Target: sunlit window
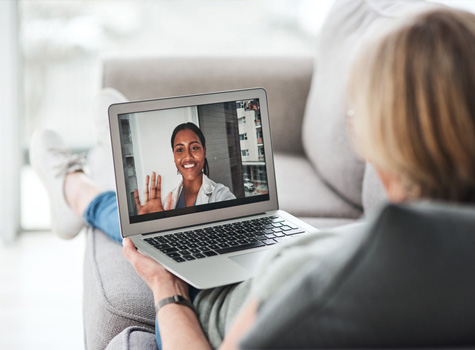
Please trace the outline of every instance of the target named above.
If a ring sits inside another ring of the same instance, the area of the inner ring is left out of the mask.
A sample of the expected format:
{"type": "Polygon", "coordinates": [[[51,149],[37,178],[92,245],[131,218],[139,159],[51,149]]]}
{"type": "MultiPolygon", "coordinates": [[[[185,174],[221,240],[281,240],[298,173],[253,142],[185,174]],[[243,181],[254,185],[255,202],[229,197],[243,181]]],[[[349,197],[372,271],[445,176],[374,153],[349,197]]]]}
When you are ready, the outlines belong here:
{"type": "MultiPolygon", "coordinates": [[[[314,55],[317,32],[333,0],[154,0],[137,0],[107,1],[103,0],[31,1],[21,0],[19,4],[21,48],[23,57],[24,97],[23,113],[25,117],[23,143],[27,155],[29,140],[34,129],[40,127],[51,127],[62,135],[70,147],[78,151],[88,149],[95,141],[91,128],[93,124],[90,111],[90,101],[101,86],[101,58],[105,56],[152,56],[269,55],[314,55]]],[[[28,167],[23,170],[22,189],[22,226],[27,229],[46,228],[49,224],[49,214],[38,209],[48,210],[44,204],[45,194],[32,171],[28,167]],[[34,187],[35,195],[31,195],[30,187],[34,187]]]]}

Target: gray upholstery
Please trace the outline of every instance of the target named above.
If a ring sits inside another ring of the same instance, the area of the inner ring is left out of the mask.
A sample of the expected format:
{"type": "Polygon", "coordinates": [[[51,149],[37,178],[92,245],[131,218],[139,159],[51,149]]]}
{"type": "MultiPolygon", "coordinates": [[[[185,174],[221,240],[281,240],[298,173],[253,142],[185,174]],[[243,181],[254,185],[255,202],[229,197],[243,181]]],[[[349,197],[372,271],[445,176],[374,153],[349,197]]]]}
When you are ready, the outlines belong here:
{"type": "Polygon", "coordinates": [[[305,105],[313,70],[312,57],[243,57],[237,58],[221,57],[150,57],[148,58],[110,58],[104,62],[104,77],[103,86],[115,88],[121,92],[129,99],[146,99],[216,91],[261,87],[266,89],[268,96],[273,144],[277,152],[303,153],[301,138],[301,128],[305,105]]]}
{"type": "Polygon", "coordinates": [[[88,229],[87,244],[84,266],[84,279],[83,310],[86,349],[104,349],[114,337],[125,329],[132,326],[139,326],[149,330],[154,334],[155,316],[152,292],[145,283],[137,274],[122,254],[122,249],[121,245],[107,237],[104,233],[98,230],[88,229]]]}
{"type": "Polygon", "coordinates": [[[158,349],[154,332],[151,332],[147,329],[139,327],[130,327],[125,329],[112,340],[107,347],[106,350],[137,350],[148,349],[153,350],[158,349]]]}
{"type": "Polygon", "coordinates": [[[369,224],[353,250],[341,262],[341,256],[330,255],[311,262],[273,298],[260,309],[256,325],[242,342],[242,348],[277,349],[357,348],[468,347],[475,345],[475,333],[472,328],[475,321],[475,260],[472,255],[475,249],[475,207],[461,207],[443,204],[418,203],[404,206],[389,205],[369,224]]]}
{"type": "Polygon", "coordinates": [[[274,156],[279,205],[281,209],[285,210],[296,216],[315,217],[358,218],[361,212],[343,200],[325,185],[316,173],[307,158],[299,155],[283,153],[276,153],[274,156]]]}
{"type": "Polygon", "coordinates": [[[377,34],[385,27],[397,20],[406,16],[408,11],[414,11],[431,6],[422,1],[354,0],[344,0],[335,2],[323,26],[317,48],[315,62],[315,72],[307,102],[303,126],[303,138],[304,148],[309,160],[318,172],[322,179],[330,185],[340,196],[358,207],[363,208],[362,197],[362,187],[365,165],[356,155],[352,149],[347,136],[346,119],[346,110],[352,107],[347,105],[345,97],[345,87],[349,68],[356,52],[368,38],[377,34]]]}
{"type": "Polygon", "coordinates": [[[376,171],[371,164],[366,164],[364,173],[362,189],[362,201],[364,209],[365,215],[370,215],[374,213],[383,205],[387,202],[387,198],[385,193],[381,182],[377,175],[376,171]]]}

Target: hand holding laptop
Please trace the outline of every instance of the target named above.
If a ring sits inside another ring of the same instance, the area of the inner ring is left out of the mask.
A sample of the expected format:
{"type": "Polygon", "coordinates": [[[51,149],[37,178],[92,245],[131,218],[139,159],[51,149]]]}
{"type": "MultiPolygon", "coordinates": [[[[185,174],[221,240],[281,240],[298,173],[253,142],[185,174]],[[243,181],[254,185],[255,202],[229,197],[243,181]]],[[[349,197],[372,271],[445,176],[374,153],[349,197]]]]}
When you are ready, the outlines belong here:
{"type": "Polygon", "coordinates": [[[123,253],[124,255],[134,268],[137,273],[147,284],[151,289],[154,294],[155,301],[174,295],[181,295],[186,298],[189,298],[189,285],[165,269],[162,265],[151,258],[139,253],[130,239],[124,237],[123,244],[123,253]]]}

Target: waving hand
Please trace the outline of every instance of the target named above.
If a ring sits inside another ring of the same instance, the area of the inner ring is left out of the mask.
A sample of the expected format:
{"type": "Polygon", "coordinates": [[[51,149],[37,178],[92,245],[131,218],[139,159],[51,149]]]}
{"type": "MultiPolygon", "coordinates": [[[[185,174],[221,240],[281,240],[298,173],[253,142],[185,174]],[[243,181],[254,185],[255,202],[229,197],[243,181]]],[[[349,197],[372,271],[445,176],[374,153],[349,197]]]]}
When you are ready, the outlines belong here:
{"type": "Polygon", "coordinates": [[[140,201],[139,194],[137,189],[135,189],[134,194],[138,215],[167,210],[169,210],[171,206],[171,195],[167,196],[167,201],[164,209],[161,196],[161,177],[159,174],[158,177],[154,171],[151,177],[147,174],[145,181],[146,184],[144,193],[145,199],[145,203],[142,205],[140,201]]]}

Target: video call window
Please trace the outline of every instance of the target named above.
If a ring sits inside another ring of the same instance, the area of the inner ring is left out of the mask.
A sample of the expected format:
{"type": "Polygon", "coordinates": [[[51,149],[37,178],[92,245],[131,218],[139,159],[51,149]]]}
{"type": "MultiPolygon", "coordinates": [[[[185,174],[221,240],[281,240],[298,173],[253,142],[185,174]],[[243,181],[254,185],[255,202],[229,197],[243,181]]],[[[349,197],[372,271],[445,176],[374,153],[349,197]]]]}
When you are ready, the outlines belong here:
{"type": "Polygon", "coordinates": [[[129,216],[131,223],[201,211],[261,201],[269,199],[265,157],[260,116],[259,99],[254,100],[230,102],[153,111],[121,115],[119,122],[129,216]],[[161,194],[163,211],[143,213],[137,203],[136,194],[142,207],[146,201],[146,179],[147,175],[151,178],[153,172],[161,176],[161,194]],[[182,193],[189,179],[200,177],[205,196],[201,195],[193,205],[184,205],[182,193]],[[172,135],[177,127],[186,123],[192,123],[196,127],[195,131],[178,131],[175,137],[175,151],[172,147],[172,135]],[[190,139],[195,144],[205,142],[202,152],[188,145],[190,139]],[[182,159],[185,144],[188,159],[182,159]],[[204,167],[203,153],[208,167],[204,167]],[[209,188],[216,188],[215,192],[210,193],[209,188]],[[207,176],[199,175],[206,172],[207,176]],[[177,141],[184,142],[177,145],[177,141]]]}

